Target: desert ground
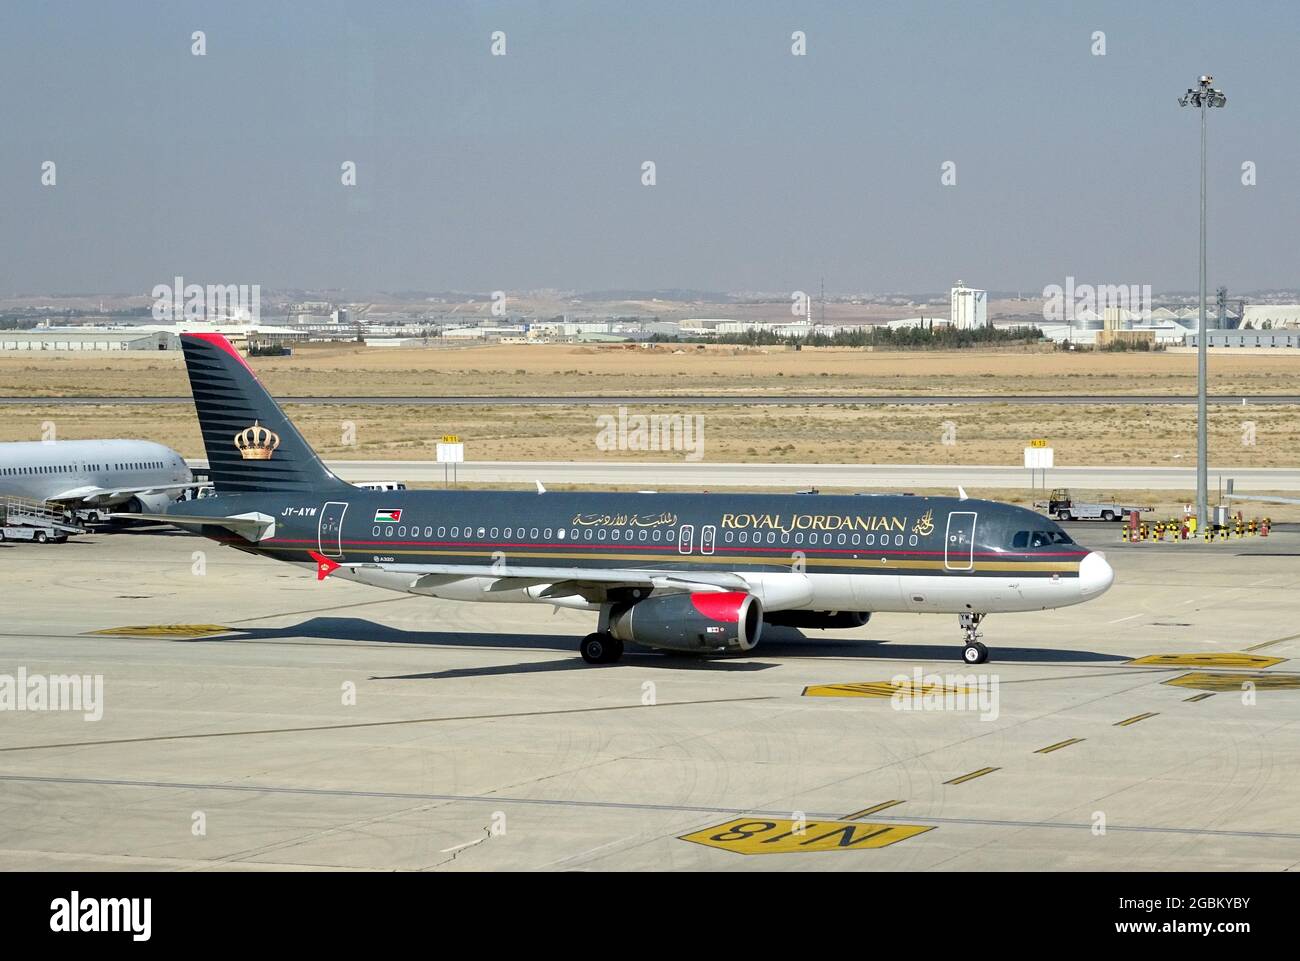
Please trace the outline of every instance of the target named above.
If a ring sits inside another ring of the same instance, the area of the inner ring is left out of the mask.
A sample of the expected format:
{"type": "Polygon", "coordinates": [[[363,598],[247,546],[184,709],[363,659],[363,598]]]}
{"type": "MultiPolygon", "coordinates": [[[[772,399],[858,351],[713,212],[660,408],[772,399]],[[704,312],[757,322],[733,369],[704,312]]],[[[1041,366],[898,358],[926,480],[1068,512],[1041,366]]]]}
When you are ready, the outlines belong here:
{"type": "MultiPolygon", "coordinates": [[[[935,394],[1076,393],[1188,394],[1195,391],[1196,365],[1194,354],[1060,352],[1048,348],[945,351],[891,351],[671,345],[644,348],[628,345],[503,345],[444,348],[379,349],[346,343],[303,345],[290,357],[255,357],[253,364],[273,392],[283,395],[320,396],[340,395],[699,394],[738,392],[844,394],[931,393],[935,394]]],[[[46,353],[36,354],[0,353],[0,396],[119,395],[187,395],[182,357],[176,352],[105,354],[46,353]]],[[[1211,367],[1212,391],[1226,393],[1300,393],[1300,356],[1280,355],[1214,355],[1211,367]]]]}
{"type": "MultiPolygon", "coordinates": [[[[1190,406],[1008,404],[877,406],[835,403],[834,394],[909,392],[1004,394],[1191,393],[1196,388],[1194,354],[1110,354],[1022,351],[898,352],[775,349],[664,347],[655,350],[563,345],[399,350],[311,344],[287,358],[254,358],[252,363],[272,391],[280,395],[406,395],[824,393],[828,403],[802,406],[634,406],[630,414],[700,417],[703,430],[702,460],[710,462],[825,463],[1018,464],[1030,438],[1048,438],[1059,465],[1189,466],[1195,462],[1195,410],[1190,406]]],[[[679,460],[686,452],[602,449],[600,417],[617,416],[618,406],[544,406],[526,411],[510,406],[371,405],[285,405],[308,440],[328,459],[432,460],[437,442],[446,433],[463,437],[468,460],[679,460]]],[[[170,354],[0,354],[0,396],[188,395],[182,359],[170,354]]],[[[149,438],[197,458],[205,455],[190,404],[63,406],[36,403],[5,408],[1,441],[40,439],[52,423],[58,439],[116,436],[149,438]]],[[[1230,467],[1288,467],[1298,464],[1300,412],[1295,406],[1214,406],[1210,418],[1211,465],[1230,467]]],[[[1300,356],[1214,355],[1211,370],[1215,392],[1271,393],[1300,392],[1300,356]]],[[[1143,499],[1171,513],[1183,499],[1162,491],[1143,499]]],[[[970,491],[1023,501],[1028,491],[970,491]]]]}
{"type": "MultiPolygon", "coordinates": [[[[1019,464],[1028,440],[1041,437],[1053,444],[1057,464],[1184,467],[1195,463],[1195,411],[1193,407],[991,405],[882,406],[846,405],[779,407],[748,406],[634,407],[628,413],[701,418],[703,462],[820,463],[1019,464]]],[[[684,459],[686,452],[601,449],[602,417],[617,418],[618,406],[546,406],[527,411],[511,406],[437,407],[369,404],[365,405],[286,405],[286,410],[311,444],[327,459],[433,460],[440,437],[455,433],[465,441],[467,460],[623,460],[668,461],[684,459]]],[[[204,457],[198,426],[190,405],[9,406],[0,425],[0,441],[41,439],[52,424],[57,438],[141,437],[163,443],[191,457],[204,457]]],[[[1214,407],[1210,420],[1211,464],[1235,467],[1286,467],[1296,464],[1300,443],[1300,410],[1292,406],[1214,407]]]]}

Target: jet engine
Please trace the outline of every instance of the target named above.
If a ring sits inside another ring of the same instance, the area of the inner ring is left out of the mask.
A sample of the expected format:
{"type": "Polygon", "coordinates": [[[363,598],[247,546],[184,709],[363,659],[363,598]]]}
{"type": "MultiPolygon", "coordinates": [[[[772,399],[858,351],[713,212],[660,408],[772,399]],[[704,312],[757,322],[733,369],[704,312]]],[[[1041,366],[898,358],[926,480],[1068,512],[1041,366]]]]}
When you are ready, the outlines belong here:
{"type": "Polygon", "coordinates": [[[770,625],[800,628],[829,629],[849,629],[864,626],[871,617],[871,612],[786,610],[777,612],[769,612],[764,615],[764,622],[770,625]]]}
{"type": "Polygon", "coordinates": [[[616,605],[611,609],[608,629],[614,638],[651,647],[684,652],[748,651],[755,647],[761,633],[763,621],[762,604],[756,596],[740,591],[652,595],[639,601],[616,605]]]}
{"type": "Polygon", "coordinates": [[[161,513],[176,500],[175,493],[165,491],[156,493],[140,493],[132,496],[126,505],[125,510],[131,513],[161,513]]]}

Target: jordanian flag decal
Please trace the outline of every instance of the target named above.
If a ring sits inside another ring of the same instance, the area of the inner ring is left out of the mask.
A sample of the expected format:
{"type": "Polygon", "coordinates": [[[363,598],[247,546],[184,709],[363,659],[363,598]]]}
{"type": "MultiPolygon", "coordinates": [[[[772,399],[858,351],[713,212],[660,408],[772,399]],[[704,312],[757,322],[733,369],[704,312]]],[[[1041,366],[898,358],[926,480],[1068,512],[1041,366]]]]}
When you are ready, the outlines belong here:
{"type": "Polygon", "coordinates": [[[402,511],[400,508],[395,510],[377,510],[375,514],[373,523],[392,522],[400,522],[402,511]]]}

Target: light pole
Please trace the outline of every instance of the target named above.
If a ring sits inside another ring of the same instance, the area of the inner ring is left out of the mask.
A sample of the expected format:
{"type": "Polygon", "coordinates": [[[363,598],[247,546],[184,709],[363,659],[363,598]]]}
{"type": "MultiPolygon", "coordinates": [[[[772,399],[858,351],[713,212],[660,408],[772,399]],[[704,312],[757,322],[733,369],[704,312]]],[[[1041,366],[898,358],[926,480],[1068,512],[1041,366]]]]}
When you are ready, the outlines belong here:
{"type": "Polygon", "coordinates": [[[1197,87],[1189,88],[1184,96],[1178,99],[1180,106],[1193,106],[1200,109],[1201,127],[1200,230],[1200,254],[1199,277],[1200,306],[1198,342],[1198,408],[1197,487],[1196,515],[1198,526],[1208,525],[1207,386],[1207,338],[1206,279],[1206,115],[1209,108],[1226,106],[1226,97],[1220,90],[1210,87],[1214,77],[1206,75],[1201,77],[1197,87]]]}

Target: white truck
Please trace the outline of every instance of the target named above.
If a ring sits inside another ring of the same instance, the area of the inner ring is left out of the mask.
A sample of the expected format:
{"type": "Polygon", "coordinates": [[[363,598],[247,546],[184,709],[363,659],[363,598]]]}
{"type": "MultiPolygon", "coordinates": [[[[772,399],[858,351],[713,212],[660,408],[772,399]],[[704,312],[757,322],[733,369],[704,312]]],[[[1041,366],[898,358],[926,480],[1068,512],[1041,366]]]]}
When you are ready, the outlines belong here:
{"type": "Polygon", "coordinates": [[[1061,521],[1088,520],[1099,520],[1107,522],[1122,521],[1132,512],[1148,513],[1154,510],[1153,506],[1135,504],[1118,500],[1108,495],[1103,495],[1093,500],[1085,500],[1074,497],[1069,489],[1054,489],[1048,501],[1035,503],[1034,507],[1061,521]]]}
{"type": "Polygon", "coordinates": [[[69,535],[65,531],[35,527],[2,525],[0,529],[0,542],[25,540],[42,544],[47,543],[61,543],[67,540],[69,535]]]}

